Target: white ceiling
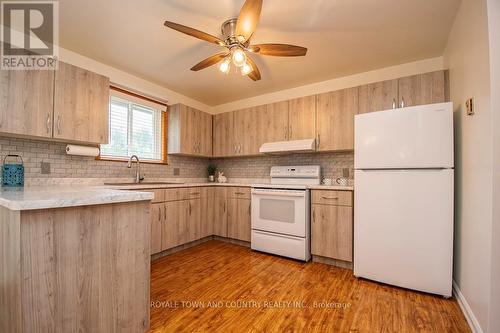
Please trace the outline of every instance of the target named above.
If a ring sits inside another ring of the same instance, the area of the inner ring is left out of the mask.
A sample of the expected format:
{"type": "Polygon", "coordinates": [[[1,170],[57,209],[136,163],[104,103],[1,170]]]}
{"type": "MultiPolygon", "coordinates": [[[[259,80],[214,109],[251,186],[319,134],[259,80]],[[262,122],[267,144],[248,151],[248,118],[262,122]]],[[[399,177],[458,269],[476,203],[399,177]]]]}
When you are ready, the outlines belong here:
{"type": "Polygon", "coordinates": [[[264,0],[260,23],[252,40],[254,44],[274,42],[294,44],[307,47],[309,51],[306,57],[289,58],[253,56],[261,71],[262,81],[254,82],[235,73],[224,75],[214,66],[199,72],[193,72],[189,70],[194,64],[215,53],[220,52],[223,48],[163,27],[164,20],[171,20],[219,36],[221,22],[236,16],[245,0],[62,0],[60,4],[60,46],[136,75],[209,105],[216,105],[254,96],[375,69],[442,55],[460,0],[264,0]]]}

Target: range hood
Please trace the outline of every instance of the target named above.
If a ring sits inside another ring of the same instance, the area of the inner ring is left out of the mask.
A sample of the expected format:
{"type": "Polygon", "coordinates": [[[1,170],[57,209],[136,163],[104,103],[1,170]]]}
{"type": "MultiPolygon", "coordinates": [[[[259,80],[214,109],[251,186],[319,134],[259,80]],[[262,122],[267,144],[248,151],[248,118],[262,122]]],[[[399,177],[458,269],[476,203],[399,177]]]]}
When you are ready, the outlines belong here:
{"type": "Polygon", "coordinates": [[[269,154],[283,154],[299,152],[314,152],[316,146],[315,139],[303,139],[305,140],[300,140],[284,141],[264,143],[259,150],[260,153],[269,154]]]}

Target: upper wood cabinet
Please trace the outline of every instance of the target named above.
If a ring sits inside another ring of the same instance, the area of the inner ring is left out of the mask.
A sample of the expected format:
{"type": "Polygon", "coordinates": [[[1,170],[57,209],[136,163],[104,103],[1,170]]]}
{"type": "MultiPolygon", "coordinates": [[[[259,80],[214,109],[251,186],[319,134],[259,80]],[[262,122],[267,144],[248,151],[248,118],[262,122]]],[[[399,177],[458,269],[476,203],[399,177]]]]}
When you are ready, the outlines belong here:
{"type": "Polygon", "coordinates": [[[259,114],[257,127],[260,131],[261,135],[260,139],[260,143],[283,141],[288,140],[288,127],[289,105],[289,101],[285,101],[268,104],[260,108],[260,114],[259,114]]]}
{"type": "Polygon", "coordinates": [[[406,77],[399,79],[399,98],[398,107],[405,107],[428,104],[441,103],[449,100],[448,91],[448,73],[445,71],[437,71],[428,73],[406,77]]]}
{"type": "Polygon", "coordinates": [[[94,143],[108,143],[108,132],[109,124],[108,119],[109,111],[109,78],[69,64],[59,62],[59,67],[56,71],[55,79],[54,102],[54,129],[53,138],[94,143]]]}
{"type": "Polygon", "coordinates": [[[14,70],[0,70],[0,132],[5,133],[50,138],[52,137],[53,102],[53,93],[54,71],[48,70],[30,70],[26,71],[14,70]]]}
{"type": "Polygon", "coordinates": [[[182,104],[175,104],[169,108],[168,145],[168,154],[179,154],[200,156],[204,156],[208,157],[212,156],[212,115],[206,113],[182,104]]]}
{"type": "Polygon", "coordinates": [[[213,120],[213,127],[214,125],[213,134],[213,155],[216,157],[224,157],[231,156],[235,155],[235,147],[233,138],[234,128],[234,112],[223,113],[214,115],[213,120]]]}
{"type": "Polygon", "coordinates": [[[358,88],[356,87],[317,95],[317,122],[316,126],[317,134],[317,150],[322,151],[349,150],[354,149],[354,115],[358,113],[358,88]]]}
{"type": "Polygon", "coordinates": [[[316,134],[316,96],[314,95],[291,100],[289,102],[288,131],[288,135],[287,136],[288,140],[298,140],[315,138],[316,134]]]}
{"type": "Polygon", "coordinates": [[[395,108],[397,107],[398,99],[398,81],[396,78],[395,80],[391,80],[379,82],[361,86],[359,88],[359,108],[358,113],[364,113],[385,110],[395,108]]]}

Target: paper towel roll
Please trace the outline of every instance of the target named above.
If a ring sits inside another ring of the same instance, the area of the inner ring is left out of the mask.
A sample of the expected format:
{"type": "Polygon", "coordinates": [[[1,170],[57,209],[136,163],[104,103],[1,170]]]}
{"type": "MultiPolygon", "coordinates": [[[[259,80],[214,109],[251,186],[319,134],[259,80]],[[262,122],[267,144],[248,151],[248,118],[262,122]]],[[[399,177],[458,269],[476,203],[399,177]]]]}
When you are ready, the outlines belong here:
{"type": "Polygon", "coordinates": [[[99,155],[99,148],[95,147],[91,147],[74,145],[67,145],[66,148],[66,152],[68,155],[89,156],[95,157],[99,155]]]}

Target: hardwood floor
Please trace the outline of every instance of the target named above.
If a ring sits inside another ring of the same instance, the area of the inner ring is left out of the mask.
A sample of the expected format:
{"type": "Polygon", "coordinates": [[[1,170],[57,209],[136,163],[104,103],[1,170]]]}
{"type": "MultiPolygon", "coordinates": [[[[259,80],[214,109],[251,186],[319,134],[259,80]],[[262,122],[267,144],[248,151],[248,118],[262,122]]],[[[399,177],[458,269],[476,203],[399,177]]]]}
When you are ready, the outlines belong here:
{"type": "Polygon", "coordinates": [[[318,263],[304,263],[251,251],[245,247],[219,241],[210,241],[186,250],[158,259],[152,263],[151,286],[151,332],[204,332],[208,331],[233,332],[471,332],[455,298],[449,299],[387,286],[354,277],[352,271],[318,263]]]}

